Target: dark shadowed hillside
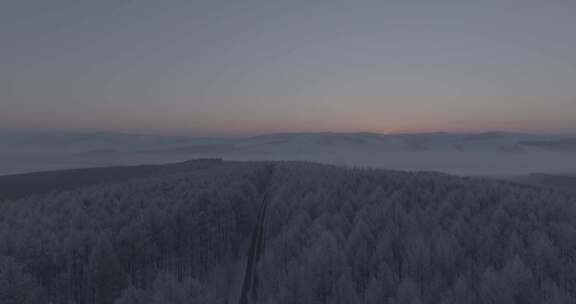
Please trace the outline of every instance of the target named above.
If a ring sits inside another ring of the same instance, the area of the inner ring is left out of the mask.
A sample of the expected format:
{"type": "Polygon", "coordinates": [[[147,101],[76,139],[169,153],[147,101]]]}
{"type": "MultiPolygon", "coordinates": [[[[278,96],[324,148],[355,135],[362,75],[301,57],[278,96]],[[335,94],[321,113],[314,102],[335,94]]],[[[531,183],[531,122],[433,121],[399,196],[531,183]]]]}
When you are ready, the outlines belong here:
{"type": "Polygon", "coordinates": [[[217,165],[222,162],[217,159],[203,159],[174,164],[162,165],[149,165],[109,167],[52,171],[22,174],[0,176],[0,200],[21,198],[30,195],[47,193],[52,191],[67,190],[98,184],[118,182],[131,179],[172,174],[179,172],[200,169],[217,165]]]}
{"type": "Polygon", "coordinates": [[[0,211],[0,299],[10,299],[4,303],[113,304],[246,303],[383,303],[406,304],[431,303],[523,303],[574,303],[576,299],[576,202],[574,194],[537,186],[475,178],[462,178],[436,173],[414,173],[361,169],[348,169],[311,163],[283,162],[222,162],[217,165],[196,167],[185,164],[168,174],[152,174],[136,179],[35,196],[1,203],[0,211]]]}
{"type": "Polygon", "coordinates": [[[520,176],[510,177],[506,179],[511,180],[520,183],[531,185],[541,186],[546,187],[552,188],[564,191],[568,191],[576,193],[576,175],[572,174],[543,174],[533,174],[520,176]]]}

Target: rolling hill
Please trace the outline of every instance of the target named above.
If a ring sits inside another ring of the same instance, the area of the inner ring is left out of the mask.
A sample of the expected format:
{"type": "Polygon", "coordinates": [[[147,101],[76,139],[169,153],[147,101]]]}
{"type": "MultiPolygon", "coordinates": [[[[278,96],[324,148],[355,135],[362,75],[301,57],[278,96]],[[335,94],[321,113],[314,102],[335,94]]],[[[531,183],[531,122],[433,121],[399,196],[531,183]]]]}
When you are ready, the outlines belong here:
{"type": "Polygon", "coordinates": [[[100,133],[92,134],[42,134],[0,133],[0,174],[8,174],[87,167],[177,162],[192,158],[221,158],[231,160],[302,160],[342,165],[375,167],[402,170],[424,170],[466,175],[510,175],[536,173],[576,173],[576,157],[572,146],[576,137],[561,135],[525,134],[519,133],[489,132],[485,133],[460,133],[383,134],[371,133],[294,133],[272,134],[242,138],[200,138],[181,136],[157,136],[100,133]]]}

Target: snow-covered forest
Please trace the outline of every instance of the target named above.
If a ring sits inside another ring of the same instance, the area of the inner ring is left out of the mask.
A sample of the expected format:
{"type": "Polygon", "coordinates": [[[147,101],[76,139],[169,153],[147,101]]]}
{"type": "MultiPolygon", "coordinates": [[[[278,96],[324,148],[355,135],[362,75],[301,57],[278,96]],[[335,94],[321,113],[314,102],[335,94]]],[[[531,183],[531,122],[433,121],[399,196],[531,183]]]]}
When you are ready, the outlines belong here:
{"type": "Polygon", "coordinates": [[[242,303],[242,296],[234,297],[240,286],[250,286],[249,303],[354,303],[427,304],[542,303],[555,304],[576,302],[576,196],[568,192],[487,179],[458,177],[437,173],[415,173],[340,167],[298,162],[222,162],[171,173],[36,195],[0,203],[0,304],[131,304],[242,303]],[[246,265],[247,255],[254,255],[253,266],[246,265]],[[241,275],[250,267],[255,271],[251,277],[241,275]]]}

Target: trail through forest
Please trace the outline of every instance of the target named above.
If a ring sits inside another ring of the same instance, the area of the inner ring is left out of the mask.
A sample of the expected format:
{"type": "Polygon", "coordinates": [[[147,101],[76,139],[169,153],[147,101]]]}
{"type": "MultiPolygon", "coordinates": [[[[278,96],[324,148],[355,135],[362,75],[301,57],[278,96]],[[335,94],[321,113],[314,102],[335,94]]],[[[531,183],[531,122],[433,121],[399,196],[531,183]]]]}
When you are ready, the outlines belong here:
{"type": "Polygon", "coordinates": [[[262,255],[265,246],[264,231],[264,226],[267,207],[269,203],[269,194],[270,182],[273,172],[273,167],[271,164],[260,177],[258,185],[258,190],[260,202],[259,212],[257,222],[252,235],[246,262],[245,272],[243,277],[242,288],[238,302],[240,304],[247,304],[257,298],[257,290],[259,279],[257,272],[255,271],[256,265],[262,255]]]}

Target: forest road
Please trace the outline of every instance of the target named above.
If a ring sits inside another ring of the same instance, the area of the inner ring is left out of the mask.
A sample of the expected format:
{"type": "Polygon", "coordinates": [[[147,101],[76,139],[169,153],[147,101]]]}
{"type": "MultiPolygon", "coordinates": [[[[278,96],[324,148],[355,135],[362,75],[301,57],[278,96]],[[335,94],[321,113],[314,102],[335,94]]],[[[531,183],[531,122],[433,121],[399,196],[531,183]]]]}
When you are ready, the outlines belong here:
{"type": "Polygon", "coordinates": [[[269,204],[269,186],[272,174],[273,174],[273,165],[269,165],[261,178],[259,186],[259,195],[260,205],[256,225],[252,234],[250,243],[242,286],[238,303],[241,304],[248,304],[253,302],[258,297],[257,293],[257,289],[260,279],[256,270],[256,266],[261,257],[265,247],[264,228],[267,208],[269,204]]]}

